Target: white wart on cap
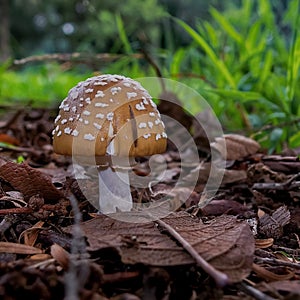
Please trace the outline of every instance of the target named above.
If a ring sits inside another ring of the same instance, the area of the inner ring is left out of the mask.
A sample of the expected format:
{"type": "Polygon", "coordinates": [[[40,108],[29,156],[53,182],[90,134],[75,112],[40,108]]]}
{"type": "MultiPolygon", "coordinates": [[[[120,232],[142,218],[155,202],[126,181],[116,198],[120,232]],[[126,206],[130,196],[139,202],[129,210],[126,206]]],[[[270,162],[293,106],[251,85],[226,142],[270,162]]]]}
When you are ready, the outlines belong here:
{"type": "Polygon", "coordinates": [[[103,75],[90,78],[83,82],[79,83],[69,91],[68,96],[61,102],[59,113],[55,120],[55,127],[53,131],[53,144],[54,152],[65,155],[100,156],[112,155],[123,156],[147,156],[164,152],[166,148],[167,138],[162,120],[154,102],[148,92],[138,82],[126,77],[118,75],[103,75]]]}

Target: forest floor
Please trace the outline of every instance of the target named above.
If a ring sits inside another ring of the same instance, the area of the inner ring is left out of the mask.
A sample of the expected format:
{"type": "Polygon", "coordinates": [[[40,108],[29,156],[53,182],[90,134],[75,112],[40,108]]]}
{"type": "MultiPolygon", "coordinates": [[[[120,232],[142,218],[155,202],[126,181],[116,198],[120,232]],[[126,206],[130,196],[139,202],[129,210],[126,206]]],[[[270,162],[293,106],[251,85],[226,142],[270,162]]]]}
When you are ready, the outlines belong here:
{"type": "MultiPolygon", "coordinates": [[[[116,300],[157,299],[300,299],[300,162],[296,154],[268,155],[251,139],[236,135],[226,135],[227,148],[226,168],[222,182],[217,192],[212,196],[207,194],[205,188],[212,167],[210,157],[202,146],[199,136],[195,140],[202,158],[200,162],[182,166],[179,154],[170,144],[163,156],[168,166],[161,181],[153,186],[132,188],[132,195],[135,203],[146,205],[150,203],[160,205],[170,213],[158,219],[136,213],[135,222],[123,222],[121,212],[111,216],[101,215],[85,196],[88,189],[88,195],[98,195],[98,183],[92,171],[75,168],[71,158],[53,153],[51,134],[56,112],[42,109],[23,109],[9,111],[1,115],[0,134],[0,299],[112,299],[116,300]],[[180,176],[185,184],[175,185],[180,176]]],[[[134,167],[134,173],[140,176],[147,176],[149,169],[148,159],[140,159],[134,167]]]]}

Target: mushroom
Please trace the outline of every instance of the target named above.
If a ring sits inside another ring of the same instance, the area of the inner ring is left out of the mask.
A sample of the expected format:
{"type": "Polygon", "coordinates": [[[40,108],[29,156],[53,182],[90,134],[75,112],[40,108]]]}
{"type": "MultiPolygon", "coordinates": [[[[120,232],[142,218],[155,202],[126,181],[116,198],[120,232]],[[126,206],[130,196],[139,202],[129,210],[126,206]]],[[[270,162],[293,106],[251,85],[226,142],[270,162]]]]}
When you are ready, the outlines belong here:
{"type": "Polygon", "coordinates": [[[130,188],[128,169],[130,165],[129,158],[151,155],[164,152],[167,144],[167,136],[158,110],[147,90],[143,88],[139,82],[124,76],[107,74],[89,78],[72,88],[59,107],[59,112],[55,120],[55,128],[53,132],[53,150],[58,154],[79,157],[84,160],[93,161],[97,166],[99,182],[99,211],[106,214],[118,211],[131,211],[133,204],[130,188]]]}

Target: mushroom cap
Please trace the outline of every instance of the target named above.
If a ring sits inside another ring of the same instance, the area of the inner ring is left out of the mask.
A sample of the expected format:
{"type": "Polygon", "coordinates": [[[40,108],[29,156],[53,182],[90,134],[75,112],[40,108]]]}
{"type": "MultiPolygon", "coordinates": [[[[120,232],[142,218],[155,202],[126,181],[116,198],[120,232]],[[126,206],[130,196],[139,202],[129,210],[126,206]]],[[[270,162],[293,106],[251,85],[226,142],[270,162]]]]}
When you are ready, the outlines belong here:
{"type": "Polygon", "coordinates": [[[142,87],[140,83],[130,78],[118,75],[112,75],[108,74],[92,77],[79,83],[69,91],[67,97],[64,99],[59,107],[59,112],[55,120],[55,128],[53,131],[53,148],[55,153],[66,155],[76,155],[86,157],[94,156],[99,157],[111,155],[118,156],[134,157],[139,156],[147,156],[166,151],[167,137],[162,120],[159,112],[149,93],[142,87]]]}

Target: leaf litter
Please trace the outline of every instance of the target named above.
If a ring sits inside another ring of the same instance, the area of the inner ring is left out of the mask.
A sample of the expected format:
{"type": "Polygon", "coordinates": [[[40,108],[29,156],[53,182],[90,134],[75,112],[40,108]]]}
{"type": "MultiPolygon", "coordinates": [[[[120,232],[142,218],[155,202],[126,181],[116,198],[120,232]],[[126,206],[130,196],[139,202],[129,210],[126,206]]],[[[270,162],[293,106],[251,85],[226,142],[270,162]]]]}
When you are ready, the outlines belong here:
{"type": "MultiPolygon", "coordinates": [[[[145,188],[134,188],[132,192],[134,201],[144,203],[156,201],[166,196],[174,202],[173,212],[160,220],[149,219],[146,223],[128,223],[97,214],[97,210],[87,201],[81,187],[98,192],[92,174],[83,172],[82,182],[78,185],[70,159],[53,154],[51,143],[54,111],[27,109],[8,113],[1,123],[0,137],[0,294],[3,299],[22,299],[27,297],[33,299],[64,299],[73,277],[77,285],[73,292],[80,299],[224,299],[235,298],[276,299],[299,294],[300,221],[299,214],[299,180],[300,162],[296,156],[266,155],[252,139],[231,133],[217,138],[211,147],[220,154],[220,159],[226,160],[225,175],[219,190],[211,199],[205,199],[204,186],[211,168],[205,138],[199,129],[194,137],[203,159],[199,164],[186,166],[185,186],[173,188],[180,170],[180,157],[171,146],[164,155],[167,166],[167,175],[161,183],[145,188]],[[219,285],[210,268],[226,276],[226,283],[219,285]],[[189,179],[196,173],[200,175],[195,188],[189,187],[189,179]],[[227,156],[222,153],[225,139],[227,156]],[[205,269],[206,262],[210,269],[205,269]]],[[[146,158],[135,165],[135,172],[140,175],[148,173],[148,162],[146,158]]],[[[190,129],[197,124],[190,120],[186,126],[190,129]]]]}

